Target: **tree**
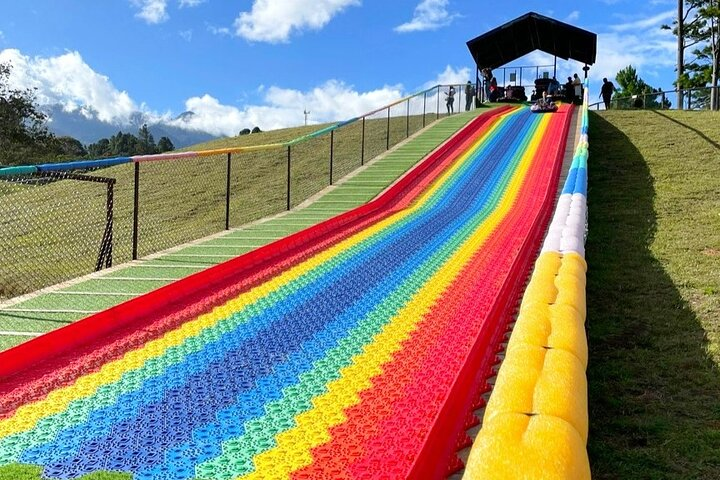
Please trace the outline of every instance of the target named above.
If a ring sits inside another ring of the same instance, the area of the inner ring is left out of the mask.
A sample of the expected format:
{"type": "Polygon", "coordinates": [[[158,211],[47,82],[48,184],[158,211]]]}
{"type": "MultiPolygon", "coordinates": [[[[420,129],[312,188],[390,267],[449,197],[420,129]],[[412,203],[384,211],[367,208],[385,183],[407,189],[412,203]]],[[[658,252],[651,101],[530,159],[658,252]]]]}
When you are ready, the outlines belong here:
{"type": "Polygon", "coordinates": [[[251,133],[260,133],[263,131],[257,126],[256,126],[252,129],[251,133]]]}
{"type": "Polygon", "coordinates": [[[238,135],[241,136],[247,135],[251,133],[251,130],[248,128],[244,128],[246,129],[241,130],[238,135]]]}
{"type": "Polygon", "coordinates": [[[138,138],[131,134],[119,131],[116,135],[112,136],[109,140],[110,150],[111,155],[116,156],[129,156],[136,155],[140,151],[138,138]]]}
{"type": "Polygon", "coordinates": [[[152,133],[149,130],[147,124],[143,124],[143,126],[139,129],[138,133],[137,144],[137,154],[153,154],[157,153],[157,149],[155,143],[152,133]]]}
{"type": "Polygon", "coordinates": [[[109,139],[103,138],[97,142],[89,145],[87,151],[88,149],[88,155],[94,158],[100,158],[107,157],[112,155],[112,151],[109,139]]]}
{"type": "MultiPolygon", "coordinates": [[[[678,0],[678,17],[673,23],[673,27],[663,24],[662,29],[671,29],[678,38],[678,61],[677,68],[678,76],[675,84],[678,89],[684,89],[704,87],[710,84],[713,88],[709,97],[705,91],[693,92],[693,102],[696,106],[700,98],[706,97],[708,106],[715,109],[720,108],[720,96],[718,90],[720,63],[720,0],[678,0]],[[691,49],[690,55],[686,56],[686,50],[691,49]]],[[[682,92],[679,92],[679,105],[682,109],[682,92]]]]}
{"type": "Polygon", "coordinates": [[[55,143],[57,155],[66,159],[77,159],[86,156],[88,153],[82,143],[78,140],[69,136],[64,136],[55,138],[55,143]]]}
{"type": "Polygon", "coordinates": [[[159,140],[157,144],[157,150],[161,153],[167,152],[169,151],[173,151],[175,147],[169,138],[165,136],[164,136],[159,139],[159,140]]]}
{"type": "Polygon", "coordinates": [[[0,63],[0,164],[31,163],[41,158],[46,158],[54,149],[54,137],[48,130],[46,126],[47,117],[35,104],[34,90],[26,89],[14,89],[9,86],[9,79],[12,67],[10,63],[0,63]]]}
{"type": "Polygon", "coordinates": [[[643,79],[638,76],[637,71],[632,65],[629,65],[618,72],[615,77],[620,87],[616,92],[614,96],[615,101],[618,102],[618,107],[625,107],[634,106],[638,108],[670,108],[670,102],[665,99],[658,100],[661,90],[649,86],[643,79]],[[636,97],[630,100],[626,100],[624,105],[619,99],[623,98],[626,99],[636,97]]]}

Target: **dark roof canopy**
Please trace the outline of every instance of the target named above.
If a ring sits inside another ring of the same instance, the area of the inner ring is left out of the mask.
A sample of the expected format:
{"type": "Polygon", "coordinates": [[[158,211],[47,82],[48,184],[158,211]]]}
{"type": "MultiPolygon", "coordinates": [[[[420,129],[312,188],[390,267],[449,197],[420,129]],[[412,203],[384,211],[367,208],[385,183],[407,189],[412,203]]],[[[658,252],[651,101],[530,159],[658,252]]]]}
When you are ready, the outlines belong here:
{"type": "Polygon", "coordinates": [[[597,38],[596,34],[536,13],[530,12],[467,42],[468,47],[476,63],[479,68],[497,68],[538,49],[566,60],[571,59],[590,65],[594,64],[596,57],[596,48],[597,38]]]}

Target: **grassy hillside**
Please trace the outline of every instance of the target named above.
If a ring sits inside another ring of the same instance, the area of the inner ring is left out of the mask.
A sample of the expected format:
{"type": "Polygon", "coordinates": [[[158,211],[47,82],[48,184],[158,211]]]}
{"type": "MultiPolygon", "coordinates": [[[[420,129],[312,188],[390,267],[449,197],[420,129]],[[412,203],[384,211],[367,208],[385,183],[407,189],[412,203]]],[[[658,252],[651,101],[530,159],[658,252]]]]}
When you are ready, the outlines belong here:
{"type": "MultiPolygon", "coordinates": [[[[42,185],[0,181],[0,301],[94,271],[106,221],[106,188],[105,184],[64,179],[42,185]]],[[[139,218],[139,256],[143,256],[221,231],[225,225],[225,210],[227,155],[149,162],[140,165],[139,218]]],[[[287,148],[233,154],[231,168],[230,225],[235,227],[286,209],[287,148]]],[[[333,144],[333,179],[337,180],[360,166],[362,161],[371,159],[422,127],[422,116],[391,117],[389,132],[387,118],[376,118],[366,121],[364,151],[362,147],[362,122],[357,122],[334,131],[333,144]]],[[[330,181],[330,134],[292,146],[291,151],[291,205],[295,206],[327,186],[330,181]]],[[[91,175],[115,179],[113,218],[113,263],[118,264],[131,260],[132,244],[134,165],[126,164],[91,172],[91,175]]],[[[188,148],[199,150],[284,142],[317,130],[320,126],[307,126],[217,140],[188,148]]],[[[436,118],[428,115],[427,124],[436,118]]]]}
{"type": "Polygon", "coordinates": [[[588,260],[588,311],[590,354],[589,379],[591,428],[589,446],[594,479],[720,479],[720,232],[720,114],[711,112],[612,111],[590,114],[590,168],[588,260]]]}

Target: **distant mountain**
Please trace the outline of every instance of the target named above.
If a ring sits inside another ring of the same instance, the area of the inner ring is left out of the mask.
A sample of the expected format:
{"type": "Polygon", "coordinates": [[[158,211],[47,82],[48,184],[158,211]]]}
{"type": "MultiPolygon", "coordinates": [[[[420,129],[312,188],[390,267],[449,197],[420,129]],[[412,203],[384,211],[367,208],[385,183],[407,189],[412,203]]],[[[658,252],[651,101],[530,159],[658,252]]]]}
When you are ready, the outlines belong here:
{"type": "MultiPolygon", "coordinates": [[[[97,142],[100,138],[108,138],[120,131],[137,135],[138,129],[146,122],[156,142],[160,137],[167,136],[176,148],[181,148],[219,138],[208,133],[185,129],[172,125],[161,123],[151,123],[142,112],[135,112],[131,117],[128,124],[115,124],[102,121],[98,119],[90,112],[88,116],[84,115],[79,111],[71,112],[65,112],[59,104],[43,108],[50,118],[48,125],[49,130],[59,136],[70,136],[75,138],[86,145],[97,142]]],[[[196,114],[188,111],[179,115],[177,119],[186,121],[196,114]]]]}

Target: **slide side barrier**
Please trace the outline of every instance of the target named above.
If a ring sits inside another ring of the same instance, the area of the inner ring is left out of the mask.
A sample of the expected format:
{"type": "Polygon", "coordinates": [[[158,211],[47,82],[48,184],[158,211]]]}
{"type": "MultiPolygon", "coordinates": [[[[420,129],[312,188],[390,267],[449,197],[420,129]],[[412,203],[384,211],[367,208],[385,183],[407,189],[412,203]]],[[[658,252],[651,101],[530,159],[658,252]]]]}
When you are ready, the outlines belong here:
{"type": "MultiPolygon", "coordinates": [[[[285,266],[289,257],[301,255],[325,239],[349,231],[374,216],[391,214],[390,209],[402,201],[407,189],[418,186],[418,182],[430,182],[435,178],[428,176],[434,167],[450,156],[457,147],[475,136],[477,132],[513,107],[506,107],[493,110],[477,117],[379,197],[366,204],[238,257],[170,284],[0,353],[0,406],[7,410],[21,401],[23,386],[31,386],[45,390],[55,387],[40,379],[49,372],[69,364],[73,359],[102,348],[122,337],[154,329],[153,322],[159,318],[172,318],[167,324],[171,327],[200,314],[262,281],[275,265],[285,266]],[[11,391],[11,398],[2,398],[11,391]],[[248,278],[253,279],[253,284],[248,283],[248,278]]],[[[66,382],[70,381],[65,374],[59,381],[66,382]]],[[[41,391],[35,391],[33,397],[43,396],[41,391]]],[[[153,335],[158,336],[164,331],[152,331],[153,335]]]]}
{"type": "Polygon", "coordinates": [[[588,435],[588,413],[586,368],[588,360],[588,348],[585,330],[586,312],[586,269],[584,243],[587,217],[588,89],[586,83],[581,118],[581,134],[576,147],[572,164],[530,281],[525,291],[516,323],[484,415],[483,425],[473,445],[463,478],[488,480],[501,479],[590,479],[590,469],[586,446],[588,435]]]}
{"type": "Polygon", "coordinates": [[[433,429],[424,444],[421,452],[414,464],[410,477],[414,479],[443,478],[463,467],[457,456],[457,451],[468,445],[464,441],[470,441],[465,432],[473,410],[477,407],[477,403],[496,358],[496,346],[500,344],[510,319],[508,315],[522,293],[523,281],[529,273],[536,246],[541,243],[544,230],[552,214],[552,209],[572,114],[568,113],[565,121],[553,134],[549,133],[546,141],[556,146],[552,154],[555,158],[553,175],[554,183],[548,187],[540,211],[529,232],[492,309],[488,316],[488,325],[493,326],[478,337],[463,367],[456,376],[452,388],[435,420],[433,429]]]}

